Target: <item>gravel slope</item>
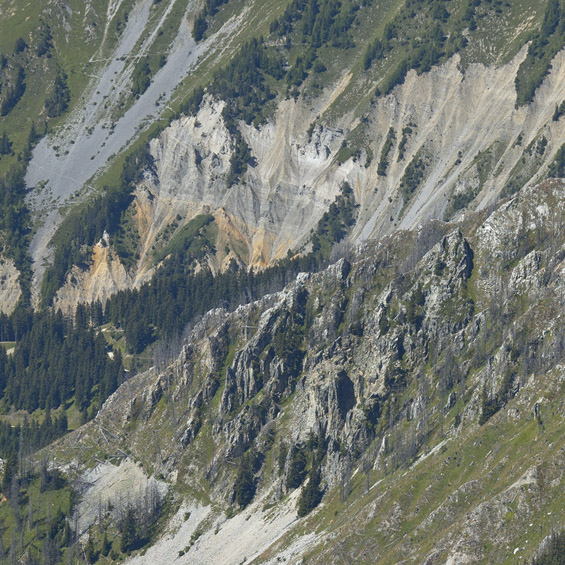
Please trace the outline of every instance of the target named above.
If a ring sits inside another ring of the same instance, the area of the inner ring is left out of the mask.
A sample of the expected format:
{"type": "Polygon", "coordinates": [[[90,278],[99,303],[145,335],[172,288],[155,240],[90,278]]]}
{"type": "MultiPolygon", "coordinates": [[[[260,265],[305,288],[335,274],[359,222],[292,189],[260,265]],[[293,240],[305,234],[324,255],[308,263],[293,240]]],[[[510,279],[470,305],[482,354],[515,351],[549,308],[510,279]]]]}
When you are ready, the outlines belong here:
{"type": "Polygon", "coordinates": [[[129,91],[131,73],[138,58],[144,55],[168,12],[174,6],[173,1],[157,26],[142,43],[142,48],[133,55],[132,50],[146,33],[152,0],[141,0],[131,12],[121,41],[98,75],[93,76],[84,96],[84,104],[73,112],[66,126],[56,135],[43,139],[35,149],[26,177],[27,186],[36,187],[29,196],[29,205],[40,223],[31,243],[31,251],[34,262],[35,296],[44,270],[44,259],[49,257],[48,244],[61,219],[60,207],[71,201],[84,187],[88,190],[88,181],[106,165],[110,157],[119,152],[133,140],[139,130],[159,117],[176,86],[186,77],[205,48],[205,44],[196,46],[188,23],[184,17],[164,67],[156,74],[149,88],[119,120],[112,124],[110,118],[112,106],[118,102],[120,93],[129,91]]]}

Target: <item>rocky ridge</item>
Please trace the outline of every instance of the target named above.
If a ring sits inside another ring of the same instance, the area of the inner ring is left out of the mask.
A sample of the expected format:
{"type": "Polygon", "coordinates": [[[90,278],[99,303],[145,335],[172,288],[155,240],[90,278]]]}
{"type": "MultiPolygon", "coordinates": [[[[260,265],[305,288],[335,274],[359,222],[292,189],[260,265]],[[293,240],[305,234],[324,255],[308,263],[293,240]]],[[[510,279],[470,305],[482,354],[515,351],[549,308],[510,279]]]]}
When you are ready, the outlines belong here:
{"type": "Polygon", "coordinates": [[[559,432],[562,412],[564,336],[560,321],[563,309],[564,182],[550,180],[525,190],[499,206],[471,215],[461,224],[430,223],[411,232],[398,232],[378,242],[367,242],[322,273],[301,276],[285,290],[231,312],[210,311],[192,331],[178,358],[128,380],[105,404],[95,420],[61,441],[55,449],[61,462],[68,459],[79,433],[82,453],[73,466],[106,457],[117,462],[126,455],[141,463],[148,473],[164,477],[178,500],[194,508],[212,501],[211,518],[201,521],[198,541],[175,535],[155,542],[172,560],[183,547],[190,562],[206,562],[211,540],[221,544],[224,530],[222,511],[238,506],[237,484],[245,457],[253,457],[254,504],[242,511],[258,529],[268,522],[269,508],[282,508],[296,500],[296,460],[302,452],[306,464],[298,484],[307,485],[304,474],[319,461],[324,496],[321,506],[304,519],[285,523],[278,535],[246,548],[245,556],[256,552],[256,563],[298,554],[318,563],[337,555],[341,561],[388,562],[402,558],[422,562],[496,561],[513,553],[529,556],[555,524],[551,513],[561,520],[563,440],[559,432]],[[299,544],[296,540],[307,531],[317,532],[299,544]],[[324,454],[318,461],[314,455],[321,444],[324,454]],[[541,408],[541,416],[533,416],[536,402],[541,408]],[[500,524],[493,539],[492,523],[500,524]]]}

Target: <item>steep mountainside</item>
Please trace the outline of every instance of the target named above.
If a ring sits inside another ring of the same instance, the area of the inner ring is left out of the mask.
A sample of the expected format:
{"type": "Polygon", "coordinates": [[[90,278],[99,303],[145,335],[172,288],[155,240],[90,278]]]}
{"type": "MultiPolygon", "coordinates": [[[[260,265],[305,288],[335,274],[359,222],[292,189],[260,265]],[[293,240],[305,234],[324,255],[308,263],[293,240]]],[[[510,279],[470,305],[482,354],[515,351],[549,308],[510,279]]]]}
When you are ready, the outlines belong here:
{"type": "Polygon", "coordinates": [[[30,563],[405,563],[529,562],[565,544],[563,474],[565,207],[565,0],[54,0],[36,2],[0,1],[0,561],[30,563]]]}
{"type": "MultiPolygon", "coordinates": [[[[399,558],[417,562],[497,562],[530,556],[563,516],[563,446],[562,427],[564,336],[563,332],[564,182],[550,181],[524,191],[492,211],[470,216],[463,224],[434,223],[362,246],[318,275],[302,275],[285,290],[229,313],[214,309],[193,329],[178,358],[130,379],[105,404],[96,418],[55,446],[56,459],[76,470],[98,464],[102,478],[111,463],[127,478],[130,458],[139,462],[145,471],[164,480],[172,494],[171,520],[152,549],[131,561],[148,564],[158,558],[191,563],[296,560],[301,556],[309,562],[398,562],[399,558]],[[305,494],[314,480],[318,494],[309,499],[305,494]],[[295,519],[318,505],[305,519],[295,519]]],[[[128,495],[117,487],[108,490],[102,506],[128,495]]],[[[87,486],[81,504],[92,504],[92,496],[87,486]]]]}

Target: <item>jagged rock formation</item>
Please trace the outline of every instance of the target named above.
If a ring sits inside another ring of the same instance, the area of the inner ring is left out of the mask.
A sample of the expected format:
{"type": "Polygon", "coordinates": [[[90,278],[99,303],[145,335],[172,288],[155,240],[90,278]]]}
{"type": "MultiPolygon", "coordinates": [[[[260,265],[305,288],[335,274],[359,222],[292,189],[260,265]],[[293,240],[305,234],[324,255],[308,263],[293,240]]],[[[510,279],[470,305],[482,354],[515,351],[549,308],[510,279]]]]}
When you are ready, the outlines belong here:
{"type": "MultiPolygon", "coordinates": [[[[496,561],[515,552],[529,556],[551,527],[551,511],[561,513],[563,441],[560,430],[565,342],[562,326],[565,182],[548,180],[495,207],[470,216],[461,225],[433,222],[410,232],[399,232],[379,242],[368,242],[318,275],[302,275],[287,289],[229,313],[215,309],[194,327],[178,358],[127,381],[106,403],[94,421],[81,428],[82,464],[94,457],[127,454],[165,477],[175,491],[195,493],[185,504],[199,509],[207,499],[225,509],[237,505],[236,486],[244,454],[254,457],[253,482],[257,502],[243,512],[258,529],[268,519],[260,513],[273,505],[286,515],[296,499],[295,487],[304,483],[304,473],[319,461],[325,495],[321,507],[305,519],[317,533],[298,542],[302,522],[281,524],[280,540],[262,538],[244,550],[234,545],[232,564],[258,551],[257,563],[279,556],[306,555],[315,563],[338,557],[341,561],[384,562],[401,558],[425,562],[496,561]],[[324,449],[319,460],[314,455],[321,444],[324,449]],[[100,430],[110,430],[100,442],[100,430]]],[[[211,560],[208,537],[221,545],[222,531],[231,531],[217,510],[209,510],[199,527],[202,540],[192,542],[181,535],[156,543],[172,559],[184,547],[191,562],[211,560]]],[[[56,447],[59,458],[67,459],[74,433],[56,447]]]]}

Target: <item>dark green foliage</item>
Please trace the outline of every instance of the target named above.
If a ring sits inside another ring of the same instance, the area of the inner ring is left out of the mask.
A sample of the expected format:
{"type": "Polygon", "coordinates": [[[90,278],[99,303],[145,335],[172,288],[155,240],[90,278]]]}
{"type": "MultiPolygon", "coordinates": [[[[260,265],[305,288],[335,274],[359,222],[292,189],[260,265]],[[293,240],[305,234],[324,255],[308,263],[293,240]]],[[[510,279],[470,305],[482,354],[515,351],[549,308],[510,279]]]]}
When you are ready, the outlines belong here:
{"type": "Polygon", "coordinates": [[[328,69],[327,68],[321,61],[317,60],[313,63],[312,69],[315,73],[319,74],[324,72],[328,69]]]}
{"type": "Polygon", "coordinates": [[[4,177],[0,178],[0,248],[6,256],[13,259],[16,266],[21,273],[19,281],[22,292],[21,304],[27,304],[30,298],[31,262],[27,249],[29,234],[29,212],[25,203],[26,187],[24,178],[26,163],[22,161],[11,167],[4,177]]]}
{"type": "Polygon", "coordinates": [[[70,102],[70,92],[67,83],[67,78],[65,73],[59,72],[55,79],[52,91],[47,98],[45,103],[45,107],[47,111],[47,115],[51,118],[58,117],[65,113],[70,102]]]}
{"type": "Polygon", "coordinates": [[[354,151],[349,147],[347,145],[345,141],[344,141],[337,154],[337,160],[339,164],[342,164],[355,155],[354,151]]]}
{"type": "Polygon", "coordinates": [[[217,14],[218,10],[221,5],[226,4],[229,0],[206,0],[204,6],[196,18],[193,29],[193,36],[196,42],[200,41],[204,36],[207,30],[210,19],[217,14]]]}
{"type": "MultiPolygon", "coordinates": [[[[242,303],[280,289],[296,276],[298,272],[315,270],[325,263],[326,257],[318,251],[294,260],[286,259],[278,265],[256,274],[243,271],[221,273],[214,277],[210,272],[205,270],[197,274],[191,274],[190,269],[195,253],[202,248],[205,228],[211,217],[203,216],[202,221],[187,228],[188,232],[179,234],[178,242],[191,240],[187,246],[173,244],[177,239],[171,240],[171,246],[164,248],[167,255],[150,284],[143,285],[138,289],[119,292],[107,302],[103,322],[113,322],[118,328],[123,328],[130,351],[140,351],[156,338],[176,336],[181,333],[187,323],[212,308],[220,306],[232,308],[242,303]]],[[[317,237],[326,242],[341,240],[354,221],[355,203],[352,190],[346,183],[342,188],[342,193],[318,225],[317,237]]],[[[277,343],[277,350],[284,360],[291,374],[299,374],[303,356],[301,334],[297,331],[302,324],[300,318],[292,321],[294,331],[289,334],[290,341],[281,335],[277,343]]],[[[101,388],[100,403],[116,385],[115,375],[101,388]]],[[[124,182],[143,172],[133,166],[125,166],[123,176],[124,182]]],[[[79,242],[93,241],[96,233],[77,231],[67,241],[73,244],[66,248],[72,251],[76,234],[90,233],[91,240],[79,238],[79,242]]],[[[89,225],[89,216],[78,220],[72,225],[85,227],[89,225]]],[[[96,315],[96,323],[101,323],[99,309],[93,306],[91,316],[96,315]]],[[[88,386],[80,394],[88,400],[88,386]]],[[[91,213],[96,214],[105,206],[99,205],[91,213]]],[[[99,231],[109,224],[101,221],[99,231]]],[[[94,377],[94,383],[101,377],[94,377]]],[[[135,163],[133,157],[129,164],[135,163]]]]}
{"type": "Polygon", "coordinates": [[[553,115],[552,120],[556,122],[557,121],[565,114],[565,100],[563,101],[562,101],[560,105],[556,105],[554,114],[553,115]]]}
{"type": "Polygon", "coordinates": [[[66,482],[65,477],[59,469],[55,468],[49,469],[47,459],[43,459],[40,466],[39,473],[39,489],[40,493],[59,490],[64,487],[66,482]]]}
{"type": "Polygon", "coordinates": [[[252,450],[247,451],[241,459],[238,471],[234,485],[234,499],[241,508],[245,508],[252,500],[254,496],[256,488],[254,470],[256,459],[256,457],[252,450]]]}
{"type": "Polygon", "coordinates": [[[473,199],[477,196],[480,186],[475,188],[469,188],[463,192],[458,192],[451,195],[444,215],[444,219],[447,220],[451,219],[455,213],[467,207],[469,203],[473,201],[473,199]]]}
{"type": "Polygon", "coordinates": [[[0,116],[5,116],[12,110],[24,94],[26,88],[25,77],[25,71],[21,65],[16,65],[9,75],[7,82],[2,89],[2,97],[0,101],[0,116]]]}
{"type": "Polygon", "coordinates": [[[281,326],[273,338],[273,343],[275,355],[280,359],[284,360],[288,374],[294,382],[302,369],[302,365],[305,354],[303,342],[304,340],[304,330],[301,316],[293,316],[285,326],[281,326]]]}
{"type": "Polygon", "coordinates": [[[23,52],[24,51],[28,48],[28,46],[24,39],[20,36],[16,41],[14,47],[14,54],[18,54],[23,52]]]}
{"type": "Polygon", "coordinates": [[[281,476],[284,471],[284,469],[288,452],[288,447],[286,443],[282,442],[279,447],[278,458],[278,474],[281,476]]]}
{"type": "Polygon", "coordinates": [[[206,227],[210,225],[214,220],[214,216],[210,214],[203,214],[195,217],[178,231],[167,244],[163,249],[155,250],[154,255],[155,262],[159,262],[166,258],[168,255],[182,253],[187,260],[190,257],[199,260],[204,258],[206,252],[213,252],[213,242],[209,240],[206,234],[206,227]]]}
{"type": "Polygon", "coordinates": [[[315,50],[327,44],[339,48],[347,48],[355,46],[350,30],[355,21],[356,13],[359,9],[358,4],[349,0],[293,0],[286,9],[283,15],[271,24],[271,32],[281,37],[287,36],[294,33],[296,37],[296,43],[302,43],[315,50]]]}
{"type": "Polygon", "coordinates": [[[123,553],[128,553],[138,547],[140,541],[138,533],[135,514],[133,508],[129,507],[126,513],[124,521],[121,529],[122,539],[121,537],[120,551],[123,553]]]}
{"type": "Polygon", "coordinates": [[[196,87],[192,92],[188,99],[181,105],[181,112],[187,115],[195,116],[198,112],[202,101],[204,96],[204,89],[201,87],[196,87]]]}
{"type": "Polygon", "coordinates": [[[292,44],[304,47],[287,72],[286,81],[293,94],[297,96],[299,91],[295,89],[308,77],[308,73],[312,68],[317,74],[326,68],[323,64],[317,64],[318,50],[324,46],[329,46],[339,49],[347,49],[355,46],[351,32],[356,20],[356,14],[359,9],[359,4],[350,0],[293,0],[287,7],[284,14],[271,23],[271,33],[285,40],[288,47],[292,44]]]}
{"type": "MultiPolygon", "coordinates": [[[[33,316],[19,336],[14,353],[4,365],[3,382],[5,386],[4,396],[7,404],[32,412],[38,408],[55,408],[74,398],[78,410],[85,411],[94,399],[94,389],[97,385],[101,401],[114,391],[122,378],[123,370],[120,356],[116,354],[112,360],[108,357],[106,343],[102,335],[94,332],[89,326],[89,320],[86,307],[78,306],[75,324],[64,319],[61,313],[40,312],[33,316]],[[87,318],[88,322],[80,323],[87,318]]],[[[29,436],[31,441],[39,446],[65,432],[66,420],[51,423],[47,417],[42,427],[36,430],[36,424],[30,424],[29,436]]]]}
{"type": "MultiPolygon", "coordinates": [[[[58,229],[54,239],[56,247],[53,264],[45,273],[42,283],[42,295],[44,304],[49,304],[57,291],[64,283],[67,275],[74,264],[84,268],[88,265],[90,258],[90,247],[102,238],[105,231],[111,236],[115,236],[119,244],[119,236],[123,237],[122,228],[123,217],[132,200],[131,194],[136,183],[140,181],[145,171],[153,166],[147,146],[141,146],[125,159],[120,179],[120,184],[116,187],[105,187],[105,192],[96,198],[91,204],[79,209],[72,215],[68,216],[58,229]]],[[[118,244],[115,248],[119,255],[123,248],[118,244]]]]}
{"type": "Polygon", "coordinates": [[[425,302],[425,298],[421,286],[417,286],[408,303],[406,309],[406,317],[408,322],[414,326],[417,332],[420,328],[424,314],[423,307],[425,302]]]}
{"type": "Polygon", "coordinates": [[[412,195],[418,187],[423,179],[425,174],[426,165],[424,160],[417,154],[406,168],[400,184],[401,191],[405,202],[409,201],[412,195]]]}
{"type": "Polygon", "coordinates": [[[559,178],[565,178],[565,144],[563,144],[557,152],[549,167],[548,172],[548,177],[559,178]]]}
{"type": "Polygon", "coordinates": [[[312,238],[313,252],[322,254],[323,258],[327,258],[333,244],[341,241],[346,236],[350,229],[355,223],[355,212],[356,206],[353,191],[347,182],[341,186],[341,194],[339,194],[319,221],[314,234],[312,238]]]}
{"type": "Polygon", "coordinates": [[[403,83],[409,70],[413,69],[420,73],[427,72],[434,66],[447,60],[455,53],[466,47],[468,32],[462,33],[467,27],[470,32],[476,29],[475,8],[481,3],[471,0],[467,5],[462,17],[452,15],[449,4],[442,1],[427,2],[407,0],[394,19],[386,24],[382,36],[375,39],[369,44],[363,58],[363,68],[368,71],[375,60],[385,60],[385,68],[390,69],[376,90],[376,97],[390,93],[394,87],[403,83]],[[396,51],[396,46],[401,46],[405,53],[400,61],[396,51]]]}
{"type": "Polygon", "coordinates": [[[404,158],[405,148],[408,141],[409,137],[413,132],[416,126],[412,122],[402,129],[402,137],[398,149],[398,156],[397,161],[400,162],[404,158]]]}
{"type": "Polygon", "coordinates": [[[391,92],[395,86],[402,84],[404,81],[407,73],[410,68],[410,61],[407,59],[403,59],[396,65],[392,73],[385,78],[381,86],[378,90],[378,94],[382,94],[385,95],[391,92]]]}
{"type": "Polygon", "coordinates": [[[448,54],[443,50],[445,39],[441,26],[437,24],[426,38],[422,40],[419,39],[412,43],[414,45],[412,53],[399,62],[391,73],[384,80],[380,88],[381,93],[386,95],[392,91],[394,87],[403,84],[407,73],[411,68],[420,73],[428,72],[432,66],[439,64],[448,54]]]}
{"type": "Polygon", "coordinates": [[[294,63],[291,68],[288,72],[286,76],[286,81],[289,86],[299,87],[308,76],[305,63],[303,57],[297,57],[294,63]]]}
{"type": "Polygon", "coordinates": [[[483,388],[481,399],[481,414],[479,418],[479,425],[483,425],[485,423],[495,414],[515,395],[515,391],[513,387],[515,373],[509,370],[505,374],[500,385],[500,389],[497,394],[493,396],[489,395],[486,389],[486,384],[483,388]]]}
{"type": "Polygon", "coordinates": [[[440,62],[444,54],[442,50],[444,46],[445,38],[441,27],[438,23],[434,28],[427,41],[420,44],[412,56],[410,63],[411,68],[416,70],[419,73],[428,72],[432,67],[440,62]]]}
{"type": "Polygon", "coordinates": [[[98,559],[100,554],[100,550],[96,551],[93,540],[90,534],[84,550],[85,556],[88,563],[91,564],[95,563],[98,559]]]}
{"type": "Polygon", "coordinates": [[[319,465],[314,464],[309,473],[308,483],[307,483],[302,492],[299,499],[297,513],[300,518],[306,515],[320,503],[323,494],[320,488],[321,478],[319,465]]]}
{"type": "Polygon", "coordinates": [[[396,137],[394,129],[391,127],[388,132],[386,139],[381,152],[381,156],[378,164],[377,173],[380,176],[386,176],[387,170],[389,163],[388,158],[396,137]]]}
{"type": "Polygon", "coordinates": [[[23,459],[19,475],[14,474],[10,490],[3,493],[8,496],[9,503],[4,502],[1,509],[0,556],[2,563],[12,562],[43,563],[49,564],[62,563],[62,554],[74,541],[70,530],[69,523],[73,510],[74,495],[66,480],[61,476],[57,483],[48,494],[44,495],[39,488],[40,477],[47,472],[44,465],[34,474],[23,459]],[[10,547],[10,542],[17,539],[25,540],[25,546],[11,544],[11,552],[9,557],[3,548],[10,547]]]}
{"type": "Polygon", "coordinates": [[[1,138],[0,139],[0,155],[7,155],[12,153],[12,143],[8,137],[6,131],[4,131],[1,138]]]}
{"type": "Polygon", "coordinates": [[[541,37],[547,38],[551,36],[556,30],[561,21],[562,15],[562,11],[560,5],[559,0],[549,0],[544,17],[541,29],[541,37]]]}
{"type": "Polygon", "coordinates": [[[208,88],[211,94],[226,101],[226,105],[223,111],[223,115],[229,130],[235,133],[236,121],[240,119],[249,124],[253,122],[257,124],[263,122],[266,103],[276,97],[266,83],[264,75],[268,75],[276,79],[280,79],[284,76],[283,62],[280,56],[269,52],[262,39],[253,39],[245,44],[233,58],[228,65],[215,73],[213,81],[208,88]]]}
{"type": "Polygon", "coordinates": [[[150,77],[151,73],[148,56],[144,56],[139,60],[133,72],[132,79],[132,95],[137,98],[145,92],[151,83],[150,77]]]}
{"type": "Polygon", "coordinates": [[[373,61],[382,59],[385,54],[385,45],[378,38],[368,45],[364,56],[363,65],[365,70],[367,70],[372,66],[373,61]]]}
{"type": "Polygon", "coordinates": [[[27,451],[34,452],[48,445],[60,437],[67,433],[67,416],[64,412],[52,418],[49,412],[40,425],[35,419],[31,423],[26,419],[23,425],[13,425],[0,421],[0,457],[5,458],[11,454],[17,454],[21,448],[27,451]]]}
{"type": "Polygon", "coordinates": [[[67,432],[67,419],[64,411],[52,418],[49,408],[63,405],[74,399],[77,407],[87,418],[87,410],[91,404],[97,405],[102,402],[115,390],[122,380],[123,370],[121,357],[117,351],[112,360],[108,355],[105,341],[101,334],[96,335],[89,326],[90,320],[100,317],[99,307],[92,306],[89,314],[87,308],[79,306],[75,323],[64,319],[60,313],[41,312],[23,317],[21,308],[16,310],[7,324],[8,339],[18,341],[13,355],[8,358],[2,350],[0,354],[0,392],[6,405],[32,411],[38,408],[48,408],[47,413],[42,423],[26,420],[23,425],[11,426],[0,422],[0,453],[2,457],[10,453],[32,452],[50,443],[67,432]]]}
{"type": "Polygon", "coordinates": [[[112,548],[112,543],[108,538],[107,534],[105,531],[100,552],[104,556],[108,556],[109,553],[112,548]]]}
{"type": "Polygon", "coordinates": [[[161,515],[164,501],[162,500],[158,490],[148,487],[142,500],[139,500],[136,506],[129,505],[123,517],[118,525],[121,533],[120,551],[126,554],[141,548],[150,541],[161,515]]]}
{"type": "Polygon", "coordinates": [[[446,9],[444,3],[435,3],[433,7],[432,13],[432,17],[437,20],[439,20],[443,22],[447,21],[449,17],[449,13],[446,9]]]}
{"type": "Polygon", "coordinates": [[[186,254],[186,250],[179,249],[171,253],[157,272],[150,284],[144,284],[138,289],[119,292],[106,303],[105,321],[112,322],[125,330],[127,340],[129,328],[135,323],[142,323],[154,329],[155,337],[170,337],[180,334],[190,321],[211,309],[221,306],[232,308],[270,292],[280,290],[300,272],[318,269],[325,261],[318,255],[312,254],[292,260],[286,259],[275,266],[258,273],[248,272],[244,270],[230,271],[213,276],[207,269],[195,274],[190,273],[191,256],[186,254]]]}
{"type": "Polygon", "coordinates": [[[124,331],[126,338],[128,351],[135,354],[139,354],[149,345],[155,340],[155,335],[152,327],[146,324],[143,319],[139,318],[140,319],[132,319],[126,327],[124,331]]]}
{"type": "Polygon", "coordinates": [[[532,39],[529,47],[527,56],[520,66],[515,81],[517,96],[516,106],[521,106],[532,101],[537,89],[551,68],[551,60],[562,48],[565,43],[565,18],[564,11],[561,7],[559,0],[549,0],[540,31],[532,39]]]}
{"type": "Polygon", "coordinates": [[[306,476],[307,459],[305,449],[304,447],[295,445],[292,448],[290,456],[290,463],[287,477],[286,478],[286,485],[287,489],[294,489],[300,486],[303,482],[306,476]]]}
{"type": "Polygon", "coordinates": [[[481,414],[479,418],[479,425],[482,425],[488,421],[501,407],[498,403],[498,400],[495,396],[494,398],[489,395],[486,389],[486,385],[485,385],[482,392],[481,399],[481,414]]]}
{"type": "Polygon", "coordinates": [[[206,20],[206,16],[201,12],[196,18],[194,22],[193,31],[193,36],[196,42],[200,41],[203,38],[208,26],[206,20]]]}
{"type": "Polygon", "coordinates": [[[18,462],[17,452],[11,452],[5,462],[3,477],[2,482],[2,493],[9,493],[13,482],[17,478],[18,462]]]}
{"type": "Polygon", "coordinates": [[[542,551],[537,557],[532,560],[531,565],[565,565],[565,532],[563,531],[553,531],[549,539],[548,543],[544,544],[542,551]]]}
{"type": "Polygon", "coordinates": [[[52,37],[51,30],[48,24],[43,20],[37,32],[37,36],[35,48],[35,52],[38,57],[45,55],[49,55],[49,53],[52,47],[52,37]]]}
{"type": "Polygon", "coordinates": [[[238,182],[243,174],[247,171],[248,166],[252,161],[251,150],[241,134],[237,131],[235,137],[235,145],[234,150],[230,158],[230,167],[226,181],[227,186],[230,187],[238,182]]]}
{"type": "Polygon", "coordinates": [[[391,362],[388,366],[384,378],[385,386],[387,393],[398,393],[403,390],[406,386],[406,371],[397,363],[393,363],[391,362]]]}

